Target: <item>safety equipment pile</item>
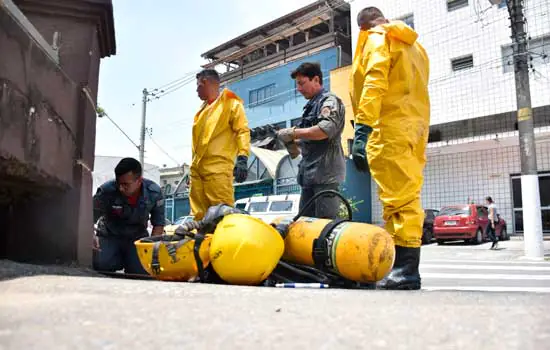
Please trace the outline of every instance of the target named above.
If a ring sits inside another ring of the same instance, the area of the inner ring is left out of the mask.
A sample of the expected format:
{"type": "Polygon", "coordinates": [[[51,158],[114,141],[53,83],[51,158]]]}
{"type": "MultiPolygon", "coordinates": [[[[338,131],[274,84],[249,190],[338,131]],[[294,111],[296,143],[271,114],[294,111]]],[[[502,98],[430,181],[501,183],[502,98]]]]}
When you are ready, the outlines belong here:
{"type": "Polygon", "coordinates": [[[209,208],[202,219],[183,224],[171,235],[144,238],[135,242],[140,260],[146,271],[154,278],[160,280],[244,285],[283,286],[302,286],[306,283],[339,288],[370,288],[385,277],[392,269],[395,257],[394,243],[390,234],[381,227],[361,222],[352,222],[350,204],[336,191],[324,191],[312,198],[306,207],[321,195],[339,195],[346,205],[349,214],[347,218],[333,220],[305,217],[299,213],[294,217],[281,217],[268,224],[239,209],[226,205],[217,205],[209,208]]]}

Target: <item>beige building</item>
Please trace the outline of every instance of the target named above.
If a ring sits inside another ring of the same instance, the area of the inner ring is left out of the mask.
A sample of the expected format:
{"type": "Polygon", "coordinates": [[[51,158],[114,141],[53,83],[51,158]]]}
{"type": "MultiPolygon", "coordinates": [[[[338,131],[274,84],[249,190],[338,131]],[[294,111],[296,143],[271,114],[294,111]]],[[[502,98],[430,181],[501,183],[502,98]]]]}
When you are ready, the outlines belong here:
{"type": "Polygon", "coordinates": [[[176,167],[166,167],[160,169],[160,185],[165,195],[169,195],[174,193],[179,186],[188,186],[188,181],[184,180],[184,175],[189,173],[189,164],[183,164],[182,166],[176,167]],[[181,185],[182,180],[185,184],[181,185]]]}

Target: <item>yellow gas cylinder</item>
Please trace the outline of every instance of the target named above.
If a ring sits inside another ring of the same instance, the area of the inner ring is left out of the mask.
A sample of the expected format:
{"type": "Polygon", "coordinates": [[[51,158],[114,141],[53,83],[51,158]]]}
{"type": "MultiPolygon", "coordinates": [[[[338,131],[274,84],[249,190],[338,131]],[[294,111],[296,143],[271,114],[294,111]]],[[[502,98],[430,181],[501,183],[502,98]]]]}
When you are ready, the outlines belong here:
{"type": "Polygon", "coordinates": [[[393,239],[387,231],[380,227],[365,223],[303,217],[291,224],[292,217],[282,217],[276,219],[272,224],[290,223],[289,230],[284,240],[285,248],[282,260],[290,262],[322,268],[336,273],[347,279],[362,283],[375,282],[384,278],[392,269],[395,257],[395,251],[393,239]],[[316,254],[314,254],[314,243],[321,237],[316,246],[316,254]]]}
{"type": "MultiPolygon", "coordinates": [[[[155,237],[147,237],[134,242],[140,262],[149,275],[159,280],[170,281],[189,281],[199,276],[198,268],[194,253],[195,240],[188,237],[178,240],[176,235],[166,235],[155,237]]],[[[210,261],[209,256],[209,251],[212,235],[206,235],[199,249],[199,255],[205,268],[209,265],[210,261]]]]}
{"type": "Polygon", "coordinates": [[[284,251],[284,242],[279,232],[269,225],[261,220],[248,215],[240,214],[231,214],[224,217],[217,226],[214,232],[210,248],[210,260],[213,268],[220,278],[231,284],[250,285],[257,285],[266,279],[276,267],[284,251]]]}

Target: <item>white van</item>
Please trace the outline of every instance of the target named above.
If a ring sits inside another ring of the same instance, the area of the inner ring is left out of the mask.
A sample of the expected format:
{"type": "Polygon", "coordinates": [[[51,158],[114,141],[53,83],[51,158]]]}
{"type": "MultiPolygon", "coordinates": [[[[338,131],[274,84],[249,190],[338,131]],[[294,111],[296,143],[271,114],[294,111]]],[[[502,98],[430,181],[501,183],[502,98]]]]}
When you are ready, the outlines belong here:
{"type": "Polygon", "coordinates": [[[282,216],[294,216],[298,214],[300,198],[300,194],[284,194],[282,195],[259,196],[240,199],[235,202],[235,207],[247,211],[252,216],[260,219],[269,224],[276,218],[282,216]]]}

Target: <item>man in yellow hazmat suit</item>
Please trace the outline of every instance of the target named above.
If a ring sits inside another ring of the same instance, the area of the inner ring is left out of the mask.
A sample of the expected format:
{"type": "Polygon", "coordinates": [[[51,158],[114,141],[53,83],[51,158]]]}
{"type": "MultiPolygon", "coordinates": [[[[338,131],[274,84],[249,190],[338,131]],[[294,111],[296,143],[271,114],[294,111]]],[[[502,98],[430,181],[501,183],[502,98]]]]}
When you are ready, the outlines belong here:
{"type": "Polygon", "coordinates": [[[352,155],[356,167],[361,171],[369,171],[377,184],[387,230],[394,238],[396,253],[394,267],[390,274],[377,284],[379,289],[420,289],[421,281],[418,269],[424,214],[420,198],[423,181],[423,171],[426,160],[425,154],[429,131],[430,105],[428,89],[429,71],[429,60],[425,50],[417,40],[418,33],[401,21],[388,21],[379,9],[369,6],[361,11],[357,18],[360,31],[350,77],[350,92],[354,114],[355,132],[352,155]]]}
{"type": "Polygon", "coordinates": [[[202,219],[207,209],[211,206],[219,204],[234,205],[234,195],[233,180],[239,183],[246,181],[248,170],[248,158],[250,154],[250,132],[242,100],[234,93],[225,87],[220,93],[220,78],[216,70],[206,69],[196,75],[198,96],[204,102],[195,116],[192,131],[192,143],[193,157],[190,169],[190,197],[191,215],[195,215],[195,220],[202,219]]]}

